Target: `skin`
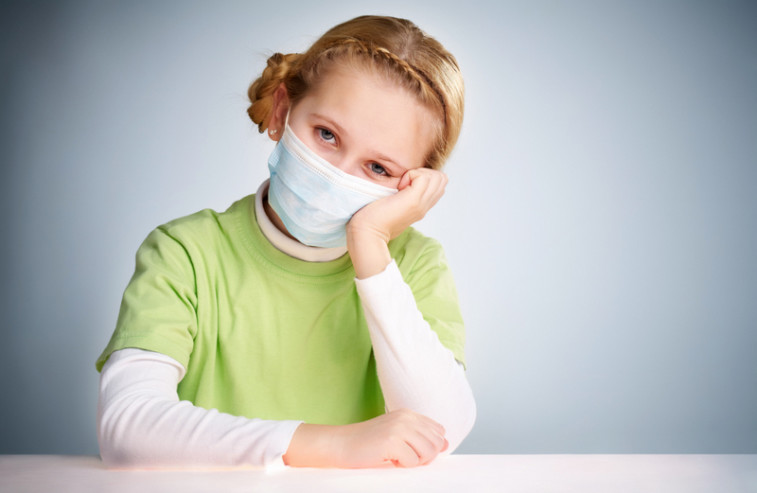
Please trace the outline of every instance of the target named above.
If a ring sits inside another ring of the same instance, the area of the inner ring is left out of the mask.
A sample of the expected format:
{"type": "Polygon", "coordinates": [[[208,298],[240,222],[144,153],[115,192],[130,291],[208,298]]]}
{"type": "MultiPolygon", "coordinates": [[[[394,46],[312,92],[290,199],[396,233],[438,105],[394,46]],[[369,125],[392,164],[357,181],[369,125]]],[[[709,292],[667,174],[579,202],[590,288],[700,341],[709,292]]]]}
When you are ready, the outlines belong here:
{"type": "MultiPolygon", "coordinates": [[[[274,105],[269,127],[269,137],[278,142],[287,120],[296,136],[311,149],[334,166],[352,175],[400,190],[397,194],[373,202],[356,213],[347,225],[347,246],[357,277],[363,279],[380,273],[392,262],[387,243],[426,214],[443,195],[447,180],[445,173],[422,167],[433,143],[436,116],[410,93],[384,77],[367,70],[348,70],[337,66],[325,73],[318,84],[292,106],[283,83],[274,94],[274,105]]],[[[305,424],[299,426],[284,457],[285,463],[294,466],[327,467],[378,467],[391,464],[410,467],[429,463],[448,446],[443,427],[429,418],[402,408],[364,422],[338,426],[305,424]]],[[[279,230],[289,235],[278,215],[265,203],[266,213],[279,230]]]]}

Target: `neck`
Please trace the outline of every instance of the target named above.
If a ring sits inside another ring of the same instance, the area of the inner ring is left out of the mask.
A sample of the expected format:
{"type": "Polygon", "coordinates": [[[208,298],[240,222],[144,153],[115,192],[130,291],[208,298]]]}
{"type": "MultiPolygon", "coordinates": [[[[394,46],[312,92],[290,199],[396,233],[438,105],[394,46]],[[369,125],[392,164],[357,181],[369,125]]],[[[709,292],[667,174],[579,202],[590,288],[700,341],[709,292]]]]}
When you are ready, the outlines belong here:
{"type": "Polygon", "coordinates": [[[334,260],[344,255],[347,251],[346,247],[327,248],[313,247],[300,243],[287,231],[282,221],[268,202],[268,179],[258,189],[255,203],[257,222],[264,235],[274,247],[292,257],[311,262],[326,262],[334,260]]]}

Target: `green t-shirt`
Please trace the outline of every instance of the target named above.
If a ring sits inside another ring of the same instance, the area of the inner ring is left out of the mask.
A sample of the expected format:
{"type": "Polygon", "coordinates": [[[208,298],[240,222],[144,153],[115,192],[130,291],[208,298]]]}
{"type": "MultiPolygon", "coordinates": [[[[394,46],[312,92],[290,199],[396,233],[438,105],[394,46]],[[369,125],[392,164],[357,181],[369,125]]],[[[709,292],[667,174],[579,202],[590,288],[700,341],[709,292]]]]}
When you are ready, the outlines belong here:
{"type": "MultiPolygon", "coordinates": [[[[348,254],[329,262],[308,262],[293,258],[275,248],[264,236],[255,218],[255,195],[239,200],[222,214],[207,209],[161,226],[150,233],[137,252],[135,272],[125,291],[115,332],[95,365],[99,371],[113,351],[134,347],[157,352],[173,357],[186,368],[186,375],[178,386],[179,397],[198,406],[249,418],[303,420],[310,423],[343,424],[367,420],[384,412],[384,402],[377,376],[368,330],[354,280],[355,273],[348,254]]],[[[388,246],[425,319],[459,361],[463,362],[464,329],[454,284],[439,243],[410,228],[388,246]]]]}

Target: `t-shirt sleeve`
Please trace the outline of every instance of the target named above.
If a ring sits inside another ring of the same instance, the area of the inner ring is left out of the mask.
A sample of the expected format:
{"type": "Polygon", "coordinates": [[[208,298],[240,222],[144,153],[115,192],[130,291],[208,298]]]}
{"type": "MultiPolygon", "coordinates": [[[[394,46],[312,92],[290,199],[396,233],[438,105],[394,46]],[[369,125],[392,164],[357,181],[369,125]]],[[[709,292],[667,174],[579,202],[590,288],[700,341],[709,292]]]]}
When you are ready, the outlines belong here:
{"type": "Polygon", "coordinates": [[[427,238],[422,248],[416,251],[409,250],[398,262],[398,266],[406,283],[410,286],[418,308],[429,325],[437,334],[441,343],[453,352],[455,359],[465,365],[464,347],[465,343],[465,328],[459,304],[457,292],[451,270],[441,245],[435,240],[427,238]]]}
{"type": "Polygon", "coordinates": [[[115,330],[107,346],[96,362],[96,367],[99,372],[113,351],[126,348],[137,348],[165,354],[187,367],[197,329],[197,315],[196,277],[191,258],[185,246],[165,227],[159,227],[150,233],[137,251],[135,272],[124,293],[115,330]]]}

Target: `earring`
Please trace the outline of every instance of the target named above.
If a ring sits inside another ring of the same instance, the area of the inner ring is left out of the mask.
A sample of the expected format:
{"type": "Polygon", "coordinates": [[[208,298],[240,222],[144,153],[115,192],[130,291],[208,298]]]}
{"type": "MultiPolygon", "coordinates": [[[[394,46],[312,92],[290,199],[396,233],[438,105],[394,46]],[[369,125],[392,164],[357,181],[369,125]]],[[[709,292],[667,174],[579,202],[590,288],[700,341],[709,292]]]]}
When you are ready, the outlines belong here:
{"type": "Polygon", "coordinates": [[[269,133],[271,136],[275,136],[278,132],[278,130],[276,129],[271,129],[270,128],[269,133]]]}

